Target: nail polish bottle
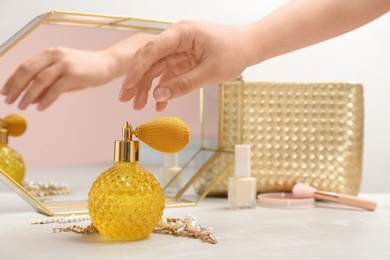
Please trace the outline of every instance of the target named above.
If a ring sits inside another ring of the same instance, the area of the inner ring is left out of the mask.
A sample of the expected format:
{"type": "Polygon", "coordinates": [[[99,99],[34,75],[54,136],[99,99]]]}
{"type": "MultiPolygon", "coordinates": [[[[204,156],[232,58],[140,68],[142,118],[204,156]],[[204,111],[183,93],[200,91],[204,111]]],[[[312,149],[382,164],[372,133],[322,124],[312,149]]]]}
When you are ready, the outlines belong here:
{"type": "Polygon", "coordinates": [[[154,229],[160,220],[162,216],[165,206],[164,195],[161,186],[155,177],[145,169],[139,165],[139,141],[132,141],[133,129],[127,121],[122,128],[122,140],[115,141],[115,150],[114,155],[115,165],[103,172],[94,182],[88,194],[88,209],[92,222],[103,236],[115,240],[138,240],[146,238],[154,229]]]}
{"type": "Polygon", "coordinates": [[[160,168],[159,174],[160,180],[161,185],[164,190],[164,193],[169,196],[170,195],[176,195],[176,193],[180,190],[181,186],[181,175],[178,173],[181,171],[181,167],[178,166],[178,153],[165,153],[164,156],[164,166],[160,168]]]}
{"type": "Polygon", "coordinates": [[[256,179],[253,177],[251,177],[251,168],[250,149],[250,145],[235,145],[234,177],[229,177],[228,184],[228,208],[233,209],[256,208],[256,195],[257,191],[256,186],[256,179]]]}
{"type": "Polygon", "coordinates": [[[22,135],[25,131],[27,126],[25,119],[19,115],[10,115],[0,120],[0,168],[5,172],[14,180],[21,185],[25,175],[25,165],[23,160],[19,153],[10,147],[8,145],[8,136],[18,136],[22,135]]]}

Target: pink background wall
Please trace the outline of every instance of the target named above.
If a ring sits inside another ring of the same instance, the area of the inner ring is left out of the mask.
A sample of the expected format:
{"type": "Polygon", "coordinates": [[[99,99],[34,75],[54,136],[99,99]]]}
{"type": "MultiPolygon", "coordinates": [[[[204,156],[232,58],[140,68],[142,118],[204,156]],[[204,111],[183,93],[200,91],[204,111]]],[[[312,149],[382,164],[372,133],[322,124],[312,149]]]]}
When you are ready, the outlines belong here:
{"type": "MultiPolygon", "coordinates": [[[[122,78],[119,78],[103,86],[65,94],[60,97],[51,107],[42,112],[37,112],[35,106],[31,106],[26,111],[17,110],[17,103],[10,106],[0,101],[0,119],[12,113],[19,113],[28,120],[28,129],[23,136],[16,138],[10,137],[9,145],[22,154],[26,164],[29,168],[58,165],[104,162],[112,161],[113,155],[113,141],[121,138],[121,127],[126,120],[131,122],[134,127],[156,117],[166,115],[174,115],[184,120],[190,127],[192,131],[192,142],[198,142],[200,134],[199,92],[195,92],[183,98],[172,101],[164,112],[155,112],[153,99],[149,102],[147,107],[141,111],[132,110],[131,103],[122,103],[118,101],[118,95],[122,78]]],[[[26,59],[41,52],[49,46],[64,46],[81,49],[98,49],[108,45],[114,41],[128,36],[130,32],[109,30],[101,30],[86,28],[43,25],[31,34],[0,59],[0,89],[13,70],[26,59]]],[[[215,132],[215,127],[206,132],[212,136],[215,132]]],[[[217,107],[216,101],[214,112],[217,107]]]]}

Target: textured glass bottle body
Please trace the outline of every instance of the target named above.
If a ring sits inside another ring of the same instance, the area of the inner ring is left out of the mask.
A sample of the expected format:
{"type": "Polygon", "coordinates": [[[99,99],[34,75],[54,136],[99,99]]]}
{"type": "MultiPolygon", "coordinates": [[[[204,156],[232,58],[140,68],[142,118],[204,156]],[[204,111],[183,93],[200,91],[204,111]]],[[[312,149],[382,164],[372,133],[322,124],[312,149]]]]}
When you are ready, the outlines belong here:
{"type": "Polygon", "coordinates": [[[23,160],[20,155],[6,144],[0,144],[0,168],[4,171],[12,178],[17,182],[20,184],[22,182],[25,175],[25,166],[23,160]]]}
{"type": "Polygon", "coordinates": [[[102,235],[114,240],[138,240],[146,238],[154,229],[160,220],[162,216],[165,205],[163,192],[159,183],[154,176],[139,165],[138,162],[117,162],[114,166],[108,169],[99,176],[94,182],[88,196],[88,206],[89,214],[93,223],[102,235]]]}

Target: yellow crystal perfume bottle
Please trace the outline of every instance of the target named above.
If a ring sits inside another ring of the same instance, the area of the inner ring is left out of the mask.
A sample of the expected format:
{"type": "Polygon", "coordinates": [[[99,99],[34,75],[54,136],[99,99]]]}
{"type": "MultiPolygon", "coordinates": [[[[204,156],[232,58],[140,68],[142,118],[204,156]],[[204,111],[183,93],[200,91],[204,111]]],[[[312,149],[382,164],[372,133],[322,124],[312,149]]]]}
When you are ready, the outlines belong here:
{"type": "Polygon", "coordinates": [[[8,136],[20,136],[25,132],[27,125],[25,120],[22,116],[14,114],[15,115],[10,115],[0,120],[0,168],[5,172],[13,179],[20,184],[23,180],[25,175],[25,165],[23,160],[19,153],[14,150],[8,146],[8,136]]]}
{"type": "Polygon", "coordinates": [[[132,141],[133,130],[128,121],[123,125],[122,136],[122,140],[115,142],[115,151],[114,155],[115,165],[103,172],[94,182],[88,196],[88,209],[92,222],[101,234],[108,238],[115,240],[138,240],[146,238],[154,229],[162,217],[163,211],[165,207],[163,191],[157,179],[150,173],[139,165],[139,141],[132,141]]]}

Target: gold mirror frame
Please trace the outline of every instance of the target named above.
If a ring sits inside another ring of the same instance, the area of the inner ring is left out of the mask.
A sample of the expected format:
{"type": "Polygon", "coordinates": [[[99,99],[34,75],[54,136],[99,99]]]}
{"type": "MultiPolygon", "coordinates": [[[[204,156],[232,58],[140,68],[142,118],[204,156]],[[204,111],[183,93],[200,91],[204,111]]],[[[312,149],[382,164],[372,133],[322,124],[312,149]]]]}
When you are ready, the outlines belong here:
{"type": "Polygon", "coordinates": [[[34,196],[21,185],[17,182],[4,171],[0,168],[0,180],[4,183],[13,191],[17,194],[25,201],[34,208],[38,212],[50,216],[59,216],[75,214],[88,214],[88,211],[85,209],[87,205],[85,201],[76,202],[76,201],[63,202],[63,203],[56,202],[51,205],[43,202],[34,196]]]}
{"type": "Polygon", "coordinates": [[[62,25],[70,25],[86,27],[91,27],[104,29],[131,30],[137,31],[142,30],[143,32],[158,33],[167,28],[172,23],[167,21],[140,18],[125,16],[119,16],[77,12],[72,12],[55,10],[50,12],[37,16],[11,37],[0,46],[0,57],[6,53],[41,25],[43,24],[62,25]]]}
{"type": "MultiPolygon", "coordinates": [[[[76,26],[105,29],[124,30],[137,32],[138,31],[153,33],[159,33],[168,27],[171,23],[166,21],[139,18],[124,16],[118,16],[99,14],[62,11],[56,10],[37,16],[3,44],[0,47],[0,57],[4,55],[31,33],[42,25],[55,25],[76,26]]],[[[205,103],[211,103],[204,101],[205,96],[203,88],[200,92],[200,114],[201,142],[200,147],[176,175],[164,188],[164,192],[174,180],[176,178],[185,174],[190,177],[188,181],[183,182],[184,186],[180,188],[177,194],[173,196],[166,196],[166,208],[174,207],[195,206],[205,197],[210,189],[219,181],[217,177],[207,190],[201,194],[195,194],[195,192],[191,191],[192,185],[202,174],[207,167],[219,156],[220,151],[218,151],[217,146],[208,145],[204,136],[204,115],[205,103]],[[199,162],[195,167],[190,163],[202,157],[200,164],[199,162]],[[190,196],[187,196],[189,191],[190,196]]],[[[9,188],[17,194],[38,212],[50,216],[57,216],[75,214],[88,214],[86,201],[82,200],[54,201],[48,202],[34,196],[20,184],[15,181],[4,171],[0,168],[0,181],[4,182],[9,188]]],[[[212,112],[218,113],[217,110],[212,112]]],[[[217,125],[215,129],[219,129],[217,125]]]]}
{"type": "MultiPolygon", "coordinates": [[[[120,30],[153,33],[158,34],[169,26],[171,22],[166,21],[140,18],[127,16],[123,16],[65,11],[54,10],[38,16],[33,19],[10,38],[0,45],[0,58],[8,52],[30,34],[43,25],[68,26],[74,26],[94,28],[120,30]]],[[[88,214],[86,201],[59,201],[47,202],[34,196],[20,184],[12,179],[4,170],[0,169],[0,180],[14,192],[17,194],[37,211],[49,216],[54,216],[76,214],[88,214]]]]}

